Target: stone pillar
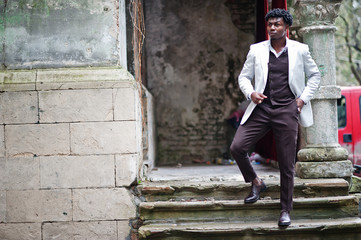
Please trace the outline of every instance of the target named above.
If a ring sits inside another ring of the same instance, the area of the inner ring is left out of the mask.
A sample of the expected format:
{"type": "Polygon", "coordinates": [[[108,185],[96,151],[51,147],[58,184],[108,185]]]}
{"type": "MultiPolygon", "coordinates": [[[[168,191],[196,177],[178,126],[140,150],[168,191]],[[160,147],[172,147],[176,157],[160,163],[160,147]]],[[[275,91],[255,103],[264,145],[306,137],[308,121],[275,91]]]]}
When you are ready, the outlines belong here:
{"type": "Polygon", "coordinates": [[[299,21],[302,27],[300,30],[304,43],[308,44],[312,55],[319,68],[322,76],[318,92],[314,96],[312,103],[314,118],[314,125],[306,129],[306,147],[298,152],[298,161],[296,164],[296,176],[303,178],[329,178],[334,177],[345,178],[349,178],[352,174],[353,169],[351,161],[347,160],[348,156],[348,152],[338,144],[338,134],[337,111],[336,101],[340,96],[341,92],[340,88],[336,85],[335,52],[334,34],[336,29],[334,25],[334,21],[336,17],[342,0],[324,0],[320,1],[310,0],[298,0],[295,4],[295,16],[299,21]]]}

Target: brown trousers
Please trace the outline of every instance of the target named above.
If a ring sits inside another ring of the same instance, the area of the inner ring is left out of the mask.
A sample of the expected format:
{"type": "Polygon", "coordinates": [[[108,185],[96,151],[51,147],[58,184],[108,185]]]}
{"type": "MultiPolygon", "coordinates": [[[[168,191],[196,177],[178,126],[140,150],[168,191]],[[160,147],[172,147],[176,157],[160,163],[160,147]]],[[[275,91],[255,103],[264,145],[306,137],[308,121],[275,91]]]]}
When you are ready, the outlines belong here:
{"type": "Polygon", "coordinates": [[[293,207],[294,170],[296,155],[298,128],[298,119],[299,115],[297,109],[296,101],[293,101],[291,104],[279,107],[272,107],[262,103],[254,109],[249,119],[242,125],[240,125],[236,133],[230,148],[231,154],[237,162],[238,166],[241,171],[246,182],[250,182],[256,178],[257,176],[248,158],[248,149],[266,134],[271,129],[273,132],[276,143],[277,159],[279,164],[281,181],[280,198],[282,210],[290,211],[293,207]]]}

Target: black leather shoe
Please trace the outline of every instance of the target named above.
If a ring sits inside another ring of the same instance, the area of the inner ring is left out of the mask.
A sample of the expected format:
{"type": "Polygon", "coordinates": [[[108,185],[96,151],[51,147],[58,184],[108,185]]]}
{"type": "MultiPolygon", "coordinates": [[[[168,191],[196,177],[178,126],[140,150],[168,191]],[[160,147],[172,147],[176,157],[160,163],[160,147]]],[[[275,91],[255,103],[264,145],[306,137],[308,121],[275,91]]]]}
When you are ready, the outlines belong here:
{"type": "Polygon", "coordinates": [[[280,216],[278,224],[280,227],[289,226],[291,223],[290,215],[288,211],[282,211],[280,215],[280,216]]]}
{"type": "Polygon", "coordinates": [[[260,197],[260,193],[266,190],[267,187],[266,186],[263,180],[261,180],[261,185],[258,186],[252,183],[252,186],[250,194],[244,199],[244,202],[247,203],[252,203],[256,202],[259,198],[260,197]]]}

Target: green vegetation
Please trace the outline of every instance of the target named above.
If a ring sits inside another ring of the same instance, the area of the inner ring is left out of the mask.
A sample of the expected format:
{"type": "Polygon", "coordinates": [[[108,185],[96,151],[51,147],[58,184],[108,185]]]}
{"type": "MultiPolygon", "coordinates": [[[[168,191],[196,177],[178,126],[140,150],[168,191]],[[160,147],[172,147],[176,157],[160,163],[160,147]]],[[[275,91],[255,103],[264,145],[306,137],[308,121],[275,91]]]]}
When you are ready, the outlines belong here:
{"type": "Polygon", "coordinates": [[[336,33],[335,43],[336,47],[336,60],[337,82],[338,85],[348,86],[351,85],[361,85],[361,0],[344,0],[340,9],[339,16],[336,20],[336,25],[338,29],[336,33]]]}

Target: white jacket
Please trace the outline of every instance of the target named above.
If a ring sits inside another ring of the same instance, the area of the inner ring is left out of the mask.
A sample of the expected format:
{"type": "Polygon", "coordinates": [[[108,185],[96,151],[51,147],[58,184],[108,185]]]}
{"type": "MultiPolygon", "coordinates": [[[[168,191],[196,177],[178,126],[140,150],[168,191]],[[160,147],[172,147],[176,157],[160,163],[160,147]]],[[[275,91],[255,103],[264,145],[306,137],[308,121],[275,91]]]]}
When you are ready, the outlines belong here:
{"type": "MultiPolygon", "coordinates": [[[[288,54],[289,62],[289,86],[296,98],[301,98],[305,104],[300,115],[300,124],[305,127],[311,126],[313,123],[313,118],[311,104],[310,100],[317,89],[321,78],[321,76],[316,64],[310,54],[308,46],[299,42],[287,39],[288,54]],[[307,78],[307,82],[305,78],[305,74],[307,78]]],[[[240,74],[238,80],[240,88],[247,98],[254,91],[261,93],[263,92],[266,86],[268,71],[268,67],[270,48],[270,39],[256,44],[251,45],[246,61],[240,74]],[[254,78],[254,87],[251,82],[254,78]]],[[[240,123],[244,124],[250,116],[256,105],[256,104],[251,101],[240,123]]]]}

